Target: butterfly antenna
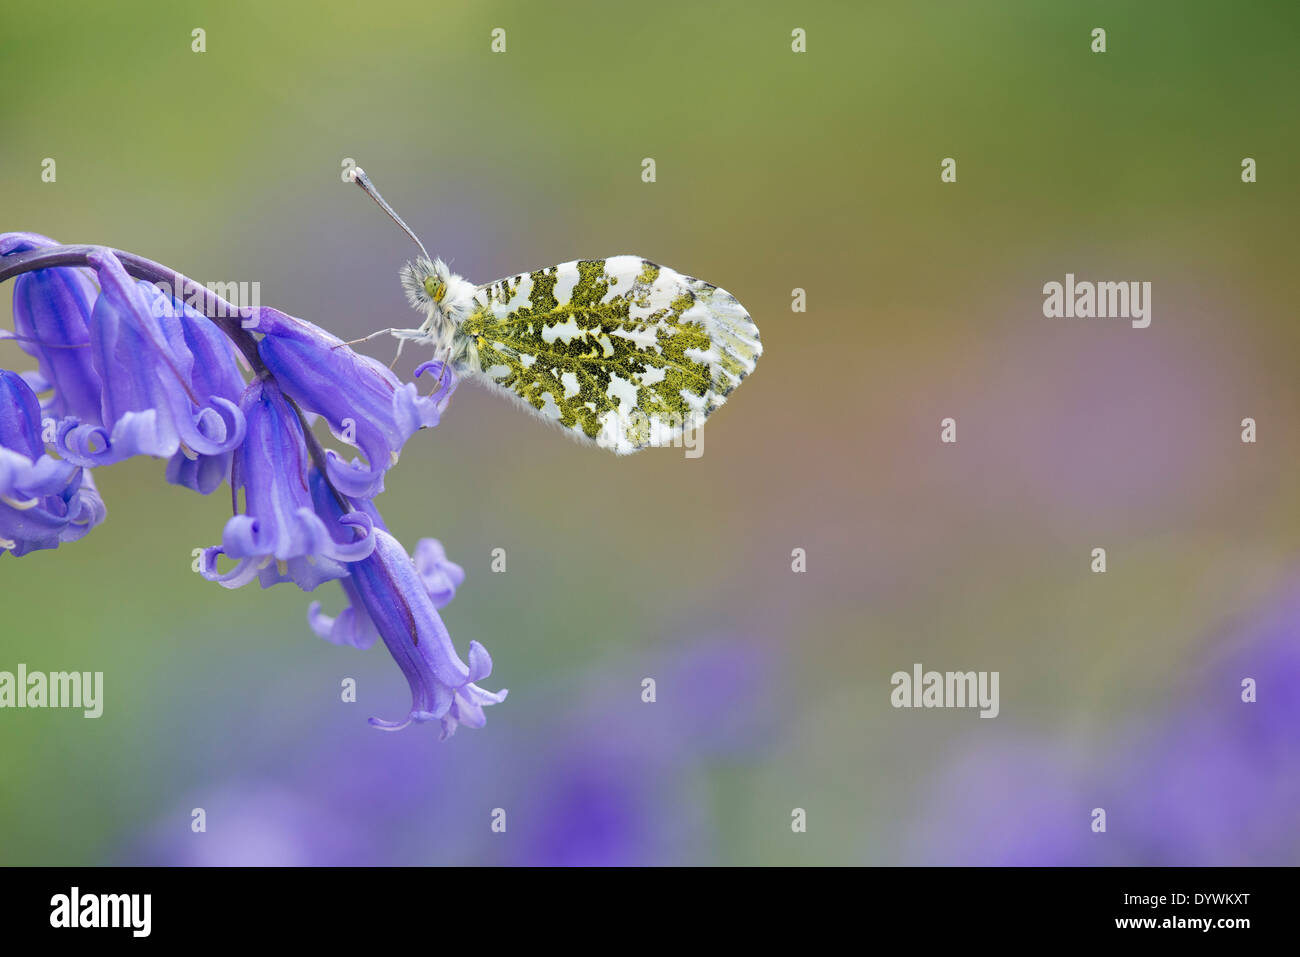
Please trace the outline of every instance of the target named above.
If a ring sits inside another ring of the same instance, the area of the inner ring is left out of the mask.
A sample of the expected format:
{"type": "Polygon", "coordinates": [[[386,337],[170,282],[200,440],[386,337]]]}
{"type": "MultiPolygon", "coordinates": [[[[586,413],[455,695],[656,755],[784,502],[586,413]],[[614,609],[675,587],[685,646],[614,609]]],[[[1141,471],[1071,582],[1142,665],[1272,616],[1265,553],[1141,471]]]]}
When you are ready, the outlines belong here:
{"type": "Polygon", "coordinates": [[[353,167],[350,172],[351,177],[361,188],[417,245],[426,260],[432,261],[432,257],[428,253],[420,240],[412,230],[383,198],[363,170],[359,167],[353,167]]]}

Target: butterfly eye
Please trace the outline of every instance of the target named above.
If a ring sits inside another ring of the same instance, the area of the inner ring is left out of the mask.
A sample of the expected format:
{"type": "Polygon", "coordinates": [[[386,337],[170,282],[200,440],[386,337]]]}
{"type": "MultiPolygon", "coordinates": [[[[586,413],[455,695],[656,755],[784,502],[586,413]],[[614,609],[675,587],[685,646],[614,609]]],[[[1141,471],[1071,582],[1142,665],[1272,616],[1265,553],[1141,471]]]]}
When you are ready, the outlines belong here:
{"type": "Polygon", "coordinates": [[[423,284],[426,292],[435,302],[442,302],[446,289],[446,284],[435,276],[430,276],[425,278],[423,284]]]}

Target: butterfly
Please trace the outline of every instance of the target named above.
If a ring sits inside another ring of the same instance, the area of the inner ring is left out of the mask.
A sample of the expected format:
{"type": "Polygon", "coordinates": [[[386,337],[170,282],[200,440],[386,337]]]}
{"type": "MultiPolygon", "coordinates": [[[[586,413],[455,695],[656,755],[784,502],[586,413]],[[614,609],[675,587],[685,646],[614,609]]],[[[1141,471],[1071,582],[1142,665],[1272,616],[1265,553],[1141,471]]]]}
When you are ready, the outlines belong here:
{"type": "Polygon", "coordinates": [[[684,435],[698,428],[754,368],[762,349],[758,329],[738,299],[719,287],[634,255],[569,262],[477,285],[451,271],[441,259],[430,257],[417,237],[379,194],[358,166],[351,176],[419,246],[422,256],[402,267],[400,277],[411,305],[425,316],[417,328],[380,330],[399,339],[399,351],[406,340],[435,347],[435,357],[461,377],[481,383],[581,439],[623,455],[654,446],[682,445],[684,435]]]}

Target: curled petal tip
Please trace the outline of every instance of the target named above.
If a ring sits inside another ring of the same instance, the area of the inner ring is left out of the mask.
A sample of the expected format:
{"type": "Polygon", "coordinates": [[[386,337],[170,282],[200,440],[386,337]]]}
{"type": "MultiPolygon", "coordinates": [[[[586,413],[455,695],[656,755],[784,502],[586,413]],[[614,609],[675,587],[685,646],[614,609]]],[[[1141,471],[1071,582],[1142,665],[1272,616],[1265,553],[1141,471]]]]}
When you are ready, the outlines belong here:
{"type": "Polygon", "coordinates": [[[469,668],[468,683],[474,683],[487,677],[491,674],[493,663],[490,654],[479,642],[472,640],[469,646],[469,668]]]}
{"type": "Polygon", "coordinates": [[[399,731],[404,729],[412,723],[412,718],[408,716],[407,720],[401,721],[390,721],[372,716],[368,720],[372,727],[385,731],[399,731]]]}

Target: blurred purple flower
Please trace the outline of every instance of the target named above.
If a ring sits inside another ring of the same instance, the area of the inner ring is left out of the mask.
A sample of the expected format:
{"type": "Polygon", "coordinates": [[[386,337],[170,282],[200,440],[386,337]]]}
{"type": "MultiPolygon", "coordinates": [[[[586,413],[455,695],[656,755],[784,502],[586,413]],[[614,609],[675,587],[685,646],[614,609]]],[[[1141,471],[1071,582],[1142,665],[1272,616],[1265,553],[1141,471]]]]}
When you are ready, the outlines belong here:
{"type": "Polygon", "coordinates": [[[1049,740],[1029,738],[981,745],[957,759],[930,789],[935,797],[922,815],[905,853],[908,863],[959,865],[1089,865],[1201,866],[1294,864],[1300,857],[1300,764],[1300,575],[1296,575],[1265,607],[1218,642],[1219,659],[1150,721],[1123,729],[1091,761],[1068,765],[1057,756],[1066,749],[1049,740]],[[1092,833],[1090,826],[1093,807],[1106,810],[1107,832],[1092,833]],[[1258,683],[1258,701],[1243,701],[1242,681],[1249,678],[1258,683]]]}
{"type": "MultiPolygon", "coordinates": [[[[780,690],[769,682],[782,674],[765,646],[742,640],[703,637],[655,649],[649,657],[617,655],[601,667],[533,682],[533,700],[520,703],[524,717],[471,748],[448,747],[432,762],[419,737],[319,734],[330,713],[314,714],[297,732],[240,754],[244,766],[208,773],[175,807],[165,807],[137,841],[119,854],[117,863],[144,864],[407,865],[492,863],[516,866],[643,865],[715,862],[725,821],[699,798],[714,762],[724,761],[734,774],[748,760],[760,760],[744,733],[710,741],[693,732],[721,719],[734,729],[749,728],[761,737],[779,715],[780,690]],[[639,675],[658,675],[661,698],[653,705],[641,701],[639,675]],[[185,812],[197,805],[208,810],[208,833],[192,835],[185,812]],[[712,694],[700,695],[685,679],[695,674],[713,674],[712,694]],[[506,833],[491,832],[492,813],[498,806],[507,813],[506,833]],[[725,658],[737,663],[734,673],[712,669],[725,658]],[[256,774],[249,768],[270,766],[275,770],[256,774]]],[[[299,690],[305,700],[319,701],[315,684],[299,690]]]]}
{"type": "Polygon", "coordinates": [[[1184,701],[1134,740],[1120,773],[1127,786],[1113,817],[1136,848],[1132,862],[1175,866],[1226,865],[1293,865],[1300,861],[1300,575],[1296,575],[1268,605],[1216,643],[1215,657],[1184,701]],[[1257,701],[1243,701],[1243,680],[1255,682],[1257,701]]]}
{"type": "Polygon", "coordinates": [[[1015,736],[1010,740],[988,742],[957,756],[927,788],[929,795],[919,809],[919,818],[903,852],[905,864],[928,866],[1078,866],[1096,862],[1105,837],[1089,831],[1091,809],[1105,803],[1093,777],[1061,756],[1066,751],[1032,737],[1015,736]]]}
{"type": "Polygon", "coordinates": [[[201,801],[209,831],[192,832],[188,813],[178,809],[171,820],[146,839],[144,853],[151,862],[161,860],[170,866],[222,867],[309,866],[324,863],[370,863],[349,822],[306,796],[274,783],[239,781],[213,790],[194,800],[201,801]],[[185,837],[163,841],[163,836],[178,833],[185,837]]]}

